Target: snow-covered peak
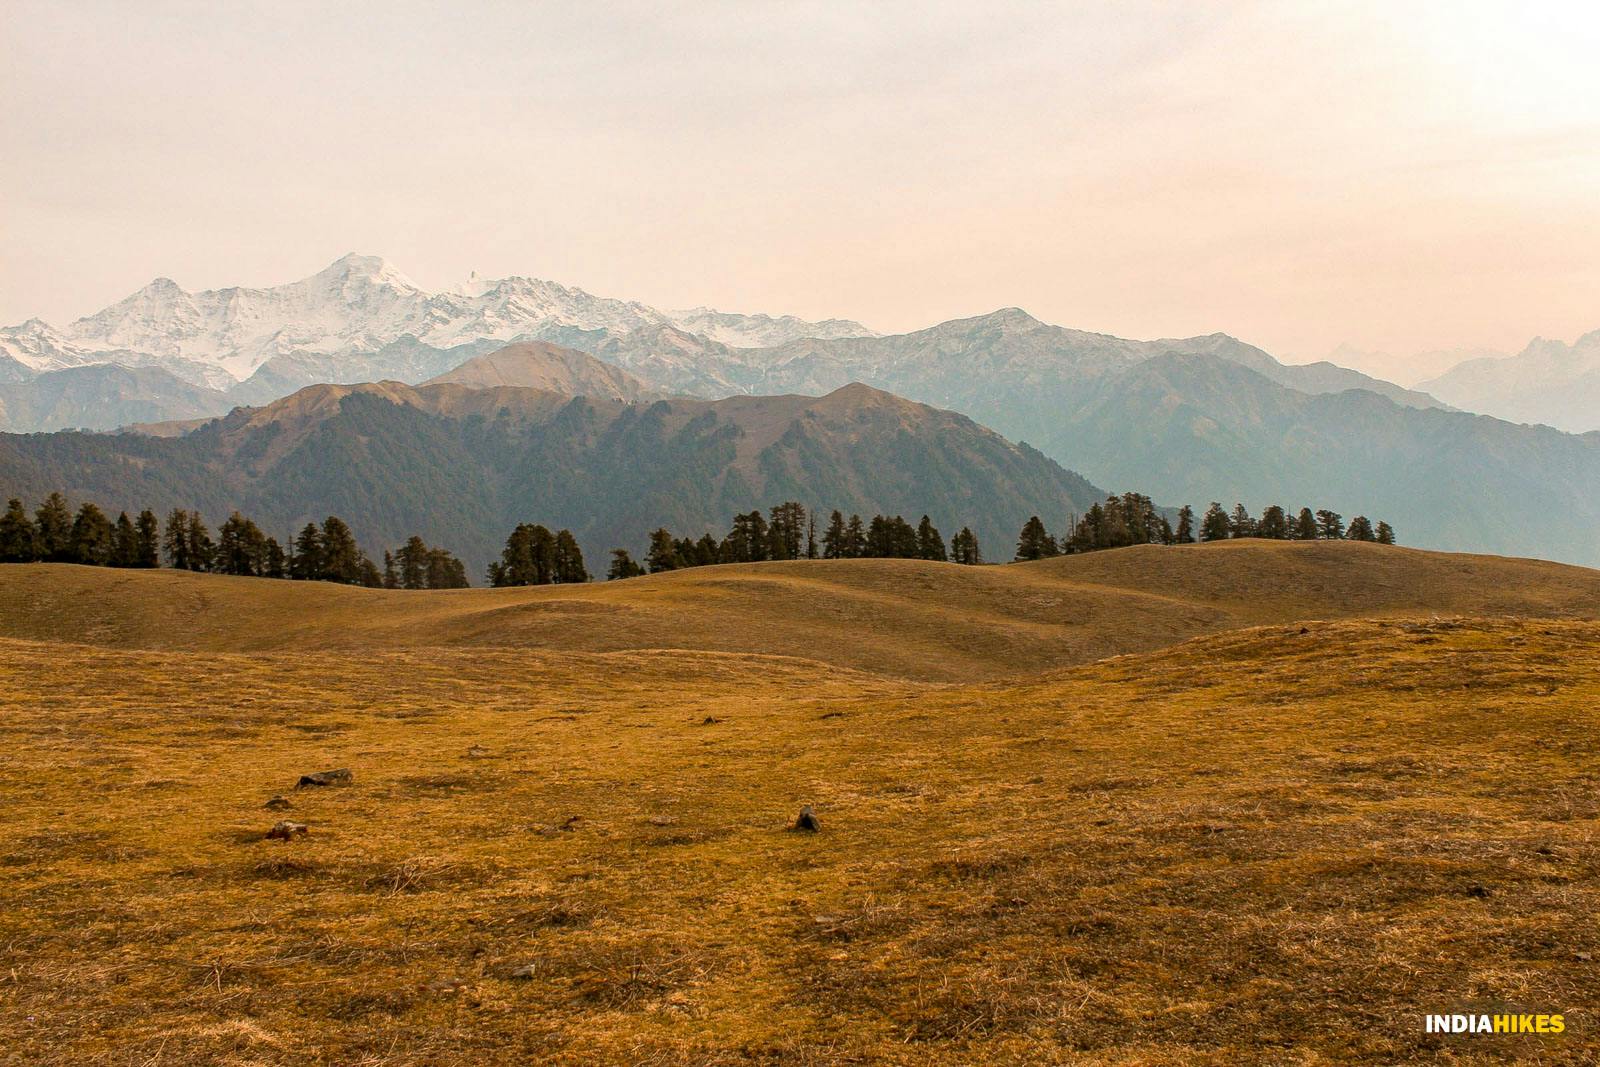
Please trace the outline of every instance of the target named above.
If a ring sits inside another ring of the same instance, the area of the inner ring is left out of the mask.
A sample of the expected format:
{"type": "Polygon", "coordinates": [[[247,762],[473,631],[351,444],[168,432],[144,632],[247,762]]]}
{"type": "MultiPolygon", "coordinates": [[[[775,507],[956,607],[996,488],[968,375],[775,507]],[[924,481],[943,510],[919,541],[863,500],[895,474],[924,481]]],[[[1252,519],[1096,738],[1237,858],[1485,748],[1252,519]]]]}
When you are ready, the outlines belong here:
{"type": "Polygon", "coordinates": [[[243,381],[274,357],[311,355],[335,359],[368,354],[405,337],[441,349],[487,340],[510,340],[542,330],[563,328],[624,334],[671,325],[736,345],[768,345],[803,336],[833,337],[871,334],[858,324],[838,321],[811,323],[787,317],[727,315],[706,308],[671,314],[638,303],[601,297],[553,282],[518,276],[486,280],[475,273],[463,284],[441,292],[426,291],[381,257],[350,253],[305,279],[274,287],[187,291],[170,278],[159,278],[123,300],[58,331],[36,320],[0,331],[0,349],[36,370],[98,362],[164,365],[192,379],[243,381]]]}

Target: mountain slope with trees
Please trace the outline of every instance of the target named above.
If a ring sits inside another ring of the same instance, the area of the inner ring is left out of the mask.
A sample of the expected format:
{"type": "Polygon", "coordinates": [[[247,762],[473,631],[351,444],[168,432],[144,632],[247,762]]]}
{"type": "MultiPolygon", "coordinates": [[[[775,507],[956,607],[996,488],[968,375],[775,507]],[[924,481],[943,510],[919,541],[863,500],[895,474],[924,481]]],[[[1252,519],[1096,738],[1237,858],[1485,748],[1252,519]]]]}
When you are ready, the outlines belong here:
{"type": "Polygon", "coordinates": [[[524,522],[571,529],[590,560],[603,560],[613,547],[641,543],[661,525],[692,535],[725,528],[732,517],[783,499],[846,512],[928,515],[942,529],[971,528],[983,543],[1005,544],[1029,515],[1081,513],[1106,494],[1031,448],[1013,444],[963,416],[918,404],[858,384],[821,396],[738,397],[716,402],[679,398],[643,404],[506,387],[474,389],[448,383],[417,388],[391,383],[310,387],[262,409],[240,409],[180,437],[70,433],[0,436],[0,494],[38,500],[57,490],[111,509],[189,509],[218,517],[239,509],[279,538],[329,514],[346,515],[375,545],[395,543],[413,534],[456,550],[476,579],[499,552],[507,531],[524,522]]]}

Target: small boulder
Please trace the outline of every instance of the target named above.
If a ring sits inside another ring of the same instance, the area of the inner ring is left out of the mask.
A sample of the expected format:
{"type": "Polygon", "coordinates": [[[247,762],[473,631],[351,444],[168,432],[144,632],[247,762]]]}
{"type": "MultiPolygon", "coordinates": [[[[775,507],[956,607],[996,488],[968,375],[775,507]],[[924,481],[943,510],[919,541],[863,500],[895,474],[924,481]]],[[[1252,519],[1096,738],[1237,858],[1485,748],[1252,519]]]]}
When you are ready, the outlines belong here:
{"type": "Polygon", "coordinates": [[[277,795],[268,800],[263,806],[265,809],[274,810],[282,810],[291,808],[292,804],[289,799],[281,795],[277,795]]]}
{"type": "Polygon", "coordinates": [[[793,831],[814,833],[820,831],[820,825],[811,806],[806,804],[801,809],[791,828],[793,831]]]}
{"type": "Polygon", "coordinates": [[[340,785],[350,785],[353,781],[353,776],[351,770],[341,768],[302,775],[295,788],[318,787],[340,785]]]}
{"type": "Polygon", "coordinates": [[[309,832],[306,825],[283,820],[279,820],[266,834],[265,839],[289,841],[295,836],[305,836],[309,832]]]}

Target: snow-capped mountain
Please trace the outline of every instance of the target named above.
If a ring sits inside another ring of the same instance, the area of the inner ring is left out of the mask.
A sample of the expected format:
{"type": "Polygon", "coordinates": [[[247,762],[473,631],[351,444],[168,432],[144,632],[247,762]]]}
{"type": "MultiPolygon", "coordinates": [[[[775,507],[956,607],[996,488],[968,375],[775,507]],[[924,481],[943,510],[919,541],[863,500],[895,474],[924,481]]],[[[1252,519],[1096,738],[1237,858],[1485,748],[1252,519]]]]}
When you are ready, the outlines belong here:
{"type": "Polygon", "coordinates": [[[0,375],[13,377],[96,363],[160,367],[193,384],[226,389],[264,374],[262,385],[300,382],[302,368],[318,380],[366,380],[387,361],[370,358],[396,345],[414,353],[419,347],[443,352],[491,341],[505,342],[561,330],[602,331],[615,337],[664,326],[705,334],[722,343],[755,346],[781,344],[802,337],[869,336],[872,332],[858,323],[835,320],[813,324],[792,317],[746,316],[700,309],[676,314],[524,276],[484,281],[474,277],[465,285],[443,292],[427,292],[381,258],[349,254],[307,279],[276,287],[189,291],[162,277],[120,302],[59,329],[35,319],[0,331],[0,375]]]}

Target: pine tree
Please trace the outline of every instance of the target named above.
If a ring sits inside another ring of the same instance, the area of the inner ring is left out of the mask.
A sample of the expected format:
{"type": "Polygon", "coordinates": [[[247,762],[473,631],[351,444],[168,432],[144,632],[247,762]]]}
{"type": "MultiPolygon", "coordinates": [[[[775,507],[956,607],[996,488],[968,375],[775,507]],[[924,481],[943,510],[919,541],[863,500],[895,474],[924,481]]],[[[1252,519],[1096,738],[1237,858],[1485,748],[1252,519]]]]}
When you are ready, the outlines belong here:
{"type": "Polygon", "coordinates": [[[1303,507],[1299,513],[1293,529],[1293,536],[1295,540],[1310,541],[1318,539],[1319,529],[1315,517],[1309,507],[1303,507]]]}
{"type": "Polygon", "coordinates": [[[1212,502],[1202,520],[1200,536],[1202,542],[1211,542],[1226,539],[1231,536],[1231,525],[1227,514],[1223,509],[1220,502],[1212,502]]]}
{"type": "Polygon", "coordinates": [[[182,509],[174,509],[167,518],[163,546],[169,566],[178,570],[191,570],[189,551],[189,513],[182,509]]]}
{"type": "Polygon", "coordinates": [[[770,521],[767,533],[767,558],[775,560],[792,560],[801,558],[804,548],[804,536],[806,513],[802,505],[793,501],[780,504],[770,509],[770,521]]]}
{"type": "Polygon", "coordinates": [[[1328,510],[1317,510],[1316,515],[1319,537],[1323,539],[1337,540],[1344,537],[1344,527],[1341,514],[1328,510]]]}
{"type": "Polygon", "coordinates": [[[816,515],[812,511],[807,518],[807,534],[805,554],[805,558],[813,560],[819,558],[819,549],[817,535],[816,515]]]}
{"type": "Polygon", "coordinates": [[[383,588],[392,590],[400,588],[400,581],[393,552],[385,550],[383,557],[383,588]]]}
{"type": "Polygon", "coordinates": [[[215,548],[208,529],[197,511],[189,514],[188,528],[185,533],[188,545],[189,569],[196,571],[208,571],[212,569],[215,548]]]}
{"type": "Polygon", "coordinates": [[[288,560],[282,547],[275,538],[266,537],[264,556],[265,563],[264,576],[275,579],[285,579],[288,574],[288,560]]]}
{"type": "Polygon", "coordinates": [[[1374,542],[1376,538],[1371,522],[1364,515],[1358,515],[1352,519],[1345,535],[1346,539],[1355,541],[1374,542]]]}
{"type": "Polygon", "coordinates": [[[634,561],[626,549],[618,548],[612,550],[612,558],[607,574],[607,580],[619,580],[642,576],[645,572],[644,568],[634,561]]]}
{"type": "Polygon", "coordinates": [[[650,536],[650,541],[645,560],[649,573],[657,573],[682,568],[685,563],[671,534],[666,528],[662,527],[654,531],[650,536]]]}
{"type": "Polygon", "coordinates": [[[103,566],[111,561],[114,548],[114,531],[111,523],[100,509],[92,503],[84,503],[72,522],[69,538],[69,557],[72,562],[89,565],[103,566]]]}
{"type": "Polygon", "coordinates": [[[1395,532],[1388,522],[1380,521],[1377,525],[1375,535],[1377,543],[1388,545],[1392,545],[1396,543],[1395,532]]]}
{"type": "Polygon", "coordinates": [[[293,545],[293,551],[289,569],[290,576],[297,580],[323,580],[324,574],[322,535],[315,523],[307,523],[295,539],[293,545]]]}
{"type": "Polygon", "coordinates": [[[359,554],[356,566],[356,580],[353,584],[357,584],[369,588],[382,588],[382,575],[375,563],[364,554],[359,554]]]}
{"type": "Polygon", "coordinates": [[[155,568],[159,566],[159,530],[158,521],[154,513],[148,509],[143,509],[135,520],[136,542],[136,557],[134,566],[142,568],[155,568]]]}
{"type": "Polygon", "coordinates": [[[138,567],[138,535],[133,522],[125,512],[121,512],[114,525],[112,542],[111,565],[122,568],[138,567]]]}
{"type": "Polygon", "coordinates": [[[19,499],[11,498],[4,516],[0,516],[0,562],[11,563],[32,562],[38,558],[34,526],[19,499]]]}
{"type": "Polygon", "coordinates": [[[867,543],[865,528],[861,518],[858,514],[852,514],[846,525],[842,549],[842,558],[861,558],[867,553],[867,543]]]}
{"type": "Polygon", "coordinates": [[[1271,505],[1265,509],[1261,519],[1257,526],[1257,536],[1269,539],[1288,539],[1290,534],[1289,522],[1285,511],[1280,505],[1271,505]]]}
{"type": "Polygon", "coordinates": [[[1030,561],[1059,555],[1059,547],[1054,537],[1049,535],[1041,519],[1037,516],[1031,516],[1020,532],[1015,559],[1019,561],[1030,561]]]}
{"type": "Polygon", "coordinates": [[[35,546],[38,557],[46,562],[67,562],[73,559],[71,532],[73,517],[63,496],[57,492],[53,492],[35,514],[35,546]]]}
{"type": "Polygon", "coordinates": [[[1179,521],[1174,540],[1179,544],[1190,544],[1195,542],[1193,525],[1194,515],[1192,507],[1185,505],[1180,508],[1178,516],[1179,521]]]}
{"type": "Polygon", "coordinates": [[[580,548],[570,530],[563,529],[556,535],[554,547],[554,563],[552,580],[558,583],[583,583],[589,581],[590,577],[585,567],[580,548]]]}
{"type": "Polygon", "coordinates": [[[948,558],[941,533],[933,526],[928,515],[923,515],[916,531],[919,558],[932,561],[946,562],[948,558]]]}
{"type": "Polygon", "coordinates": [[[822,554],[824,559],[835,559],[844,558],[845,553],[846,533],[844,520],[840,511],[833,510],[830,517],[829,524],[822,538],[822,554]]]}
{"type": "Polygon", "coordinates": [[[1241,502],[1236,504],[1229,521],[1229,528],[1230,536],[1234,538],[1256,537],[1256,524],[1241,502]]]}
{"type": "Polygon", "coordinates": [[[464,565],[451,553],[441,548],[430,548],[427,554],[426,581],[428,589],[446,589],[465,588],[469,586],[464,565]]]}
{"type": "MultiPolygon", "coordinates": [[[[323,521],[320,540],[322,579],[351,585],[364,584],[365,577],[362,566],[363,556],[348,525],[336,516],[330,515],[323,521]]],[[[381,573],[378,573],[378,584],[381,588],[381,573]]]]}
{"type": "Polygon", "coordinates": [[[398,551],[396,555],[399,587],[408,590],[420,590],[428,587],[428,566],[430,549],[418,535],[412,535],[398,551]]]}
{"type": "Polygon", "coordinates": [[[965,565],[975,565],[983,563],[978,541],[969,527],[963,527],[951,540],[950,557],[955,563],[965,565]]]}

